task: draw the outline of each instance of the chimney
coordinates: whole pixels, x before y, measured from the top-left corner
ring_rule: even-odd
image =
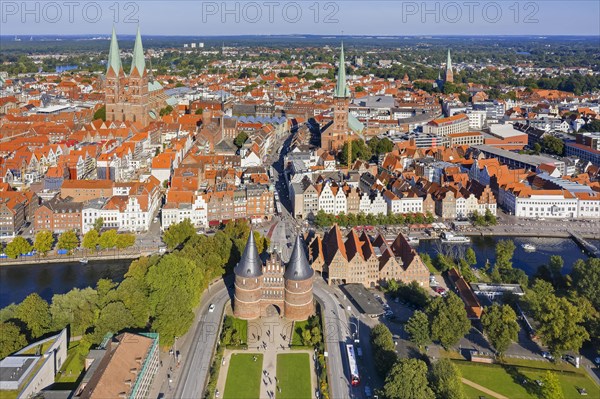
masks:
[[[138,371],[138,369],[136,368],[132,368],[130,369],[130,373],[131,373],[135,375],[137,375]]]
[[[124,382],[127,386],[131,387],[132,385],[132,380],[130,379],[126,380]]]
[[[137,363],[141,364],[142,362],[142,357],[136,357],[136,359],[135,359]]]

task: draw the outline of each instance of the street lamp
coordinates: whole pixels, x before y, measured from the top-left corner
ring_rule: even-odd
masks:
[[[356,339],[354,339],[354,342],[358,344],[360,342],[359,331],[358,324],[351,321],[348,321],[348,323],[354,325],[356,329],[356,333],[353,333],[353,338],[356,334]]]

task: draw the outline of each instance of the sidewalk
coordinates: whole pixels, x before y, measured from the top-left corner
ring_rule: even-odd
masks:
[[[277,371],[277,356],[280,354],[286,354],[307,353],[310,359],[311,387],[311,393],[317,388],[317,380],[314,361],[313,360],[314,351],[308,349],[300,350],[294,350],[290,349],[292,331],[290,327],[292,322],[278,317],[271,317],[250,321],[248,331],[248,350],[225,350],[223,358],[225,363],[220,368],[217,386],[218,391],[224,395],[228,369],[232,354],[241,353],[248,354],[259,353],[263,354],[263,360],[262,369],[263,371],[259,398],[269,399],[269,392],[272,392],[276,397],[277,393],[276,373]]]

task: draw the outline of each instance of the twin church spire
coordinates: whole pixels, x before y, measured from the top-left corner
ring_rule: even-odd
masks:
[[[133,52],[133,57],[130,71],[130,75],[133,75],[135,71],[140,77],[146,72],[144,51],[139,26],[138,27]],[[120,52],[115,28],[113,27],[111,40],[108,59],[107,74],[112,70],[115,75],[120,75],[123,71],[120,55]]]

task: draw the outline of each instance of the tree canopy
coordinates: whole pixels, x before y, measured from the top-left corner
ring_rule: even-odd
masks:
[[[45,230],[37,233],[35,239],[33,247],[38,253],[45,254],[51,250],[53,245],[54,240],[53,235],[50,231]]]
[[[490,342],[499,354],[503,354],[508,348],[510,344],[518,339],[518,333],[520,328],[517,322],[517,317],[513,309],[508,305],[501,305],[495,304],[485,309],[481,319],[484,331]]]
[[[431,365],[429,376],[430,385],[437,399],[465,399],[465,394],[461,378],[461,375],[459,370],[449,358],[442,358]]]
[[[411,358],[409,359],[401,359],[393,366],[386,377],[383,389],[383,395],[388,399],[394,399],[398,398],[407,399],[430,399],[436,396],[430,387],[427,377],[428,370],[426,364],[421,360]]]
[[[469,320],[462,300],[455,294],[451,292],[445,297],[437,297],[428,305],[427,312],[430,321],[431,331],[431,337],[434,341],[438,341],[446,349],[454,345],[470,330],[471,324]]]

